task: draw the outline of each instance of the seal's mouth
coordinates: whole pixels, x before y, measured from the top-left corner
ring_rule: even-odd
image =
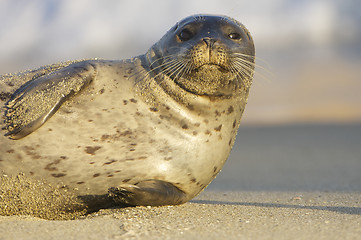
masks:
[[[203,63],[203,64],[195,68],[194,69],[195,72],[211,70],[215,70],[215,69],[223,73],[228,73],[229,71],[229,70],[226,66],[218,64],[212,63]]]

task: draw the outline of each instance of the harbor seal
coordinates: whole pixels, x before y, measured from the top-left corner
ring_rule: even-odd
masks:
[[[168,31],[146,54],[126,60],[101,60],[95,59],[54,64],[23,73],[0,76],[1,115],[3,119],[0,141],[0,171],[11,176],[21,173],[33,179],[44,179],[51,184],[68,189],[80,196],[96,195],[101,196],[108,194],[117,202],[132,205],[174,205],[183,203],[193,198],[212,181],[223,166],[231,150],[247,100],[255,66],[255,49],[251,35],[241,23],[227,16],[199,15],[183,19]]]

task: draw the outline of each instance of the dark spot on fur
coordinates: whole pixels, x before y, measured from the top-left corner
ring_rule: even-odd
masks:
[[[135,103],[137,103],[137,100],[132,98],[131,100],[130,98],[130,102]]]
[[[106,134],[101,136],[101,141],[104,141],[111,138],[111,136]]]
[[[92,164],[90,165],[95,164],[95,162],[91,162],[88,164]]]
[[[112,174],[110,174],[106,177],[113,177],[115,175]]]
[[[142,116],[143,114],[139,112],[136,112],[137,117],[138,116]]]
[[[205,133],[207,135],[211,135],[212,133],[211,134],[210,130],[206,130]]]
[[[76,183],[78,184],[81,185],[79,184],[84,184],[86,182],[83,181],[78,182]]]
[[[15,86],[14,85],[14,83],[10,82],[8,82],[7,85],[11,87]]]
[[[195,123],[194,125],[195,127],[199,127],[200,125],[200,123]]]
[[[215,114],[217,117],[221,116],[221,115],[220,111],[219,113],[217,109],[215,112]]]
[[[123,100],[123,104],[126,105],[127,105],[128,101],[127,100]]]
[[[233,126],[234,129],[236,126],[236,120],[235,119],[232,126]]]
[[[11,153],[9,154],[16,152],[14,151],[16,150],[10,149],[5,152],[9,153]]]
[[[234,110],[233,106],[230,106],[227,111],[227,114],[230,114],[234,112]]]
[[[194,106],[191,104],[190,104],[186,107],[190,110],[194,110]]]
[[[173,158],[171,157],[164,157],[165,162],[166,161],[169,161]]]
[[[149,110],[153,112],[158,112],[158,109],[154,107],[149,108]]]
[[[103,94],[105,91],[104,87],[103,90],[102,88],[99,92],[99,94]]]
[[[125,179],[121,182],[125,183],[129,182],[131,179]]]
[[[11,98],[11,94],[9,93],[1,92],[0,95],[0,100],[3,101],[7,101]]]
[[[111,161],[107,162],[106,162],[102,165],[109,165],[115,162],[117,162],[117,160],[112,159]]]
[[[29,172],[30,176],[33,176],[34,174],[34,172],[30,172],[32,171]]]
[[[193,134],[195,136],[199,133],[197,131],[193,131],[192,135]]]
[[[129,75],[133,73],[133,68],[128,68],[126,71],[127,74]]]
[[[95,152],[101,148],[100,146],[96,146],[92,147],[91,146],[87,146],[84,151],[88,154],[93,155],[95,155]]]
[[[61,161],[61,159],[58,159],[54,161],[53,162],[46,165],[44,169],[50,171],[54,171],[59,170],[53,165],[56,165],[60,163]]]
[[[218,126],[219,127],[214,128],[214,130],[219,132],[219,130],[220,132],[222,128],[222,124]]]
[[[100,173],[97,173],[93,175],[94,178],[100,176]]]
[[[207,119],[202,120],[204,121],[204,123],[208,124],[209,122],[209,120]]]
[[[93,120],[89,119],[88,122],[93,122]]]
[[[24,146],[25,151],[27,155],[29,155],[32,159],[37,160],[35,159],[40,159],[41,157],[40,155],[35,152],[35,148],[28,146]]]
[[[66,159],[68,158],[65,156],[60,156],[60,158],[65,160]]]
[[[56,173],[50,175],[57,178],[66,176],[66,174],[62,173],[54,174]]]
[[[233,145],[232,144],[232,137],[229,141],[229,146]]]
[[[144,160],[148,158],[147,156],[141,156],[136,159],[140,160]]]
[[[194,179],[193,177],[191,180],[192,183],[195,183],[196,181],[195,177]]]
[[[185,124],[181,127],[184,129],[189,129],[188,125],[186,124]]]
[[[48,128],[48,131],[54,131],[50,128]]]
[[[218,168],[215,166],[213,170],[214,174],[216,172]]]
[[[132,151],[130,152],[137,150],[133,148],[129,149],[129,151]]]
[[[123,132],[121,132],[117,130],[117,132],[119,135],[120,136],[127,136],[132,134],[132,132],[128,130],[127,130]]]
[[[165,106],[166,110],[168,110],[169,112],[170,108],[169,106]]]

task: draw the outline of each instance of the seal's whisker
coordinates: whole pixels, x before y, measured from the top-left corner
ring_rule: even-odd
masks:
[[[258,57],[253,56],[245,54],[237,53],[232,53],[232,55],[238,56],[244,57],[253,59],[254,61],[261,62],[261,64],[263,64],[267,66],[263,66],[254,62],[251,64],[253,65],[258,69],[260,69],[265,74],[261,74],[258,70],[257,73],[258,74],[262,76],[262,78],[268,79],[268,75],[270,76],[274,76],[273,72],[270,70],[270,66],[268,65],[267,61],[264,60]]]
[[[157,75],[156,73],[155,79],[159,74],[163,74],[164,73],[170,77],[175,74],[175,73],[174,69],[179,67],[183,63],[178,60],[174,59],[161,65],[158,67],[162,67],[162,69]]]
[[[175,80],[184,67],[184,65],[182,61],[179,61],[175,63],[172,67],[173,68],[168,70],[173,72],[171,74],[170,76],[169,74],[170,77],[175,76],[174,78]]]
[[[176,72],[177,73],[174,77],[174,79],[178,79],[178,76],[182,76],[182,72],[184,69],[184,64],[182,63],[181,62],[180,66],[177,67],[177,69],[175,69],[173,76]]]
[[[254,68],[252,66],[248,66],[247,63],[244,62],[234,61],[234,65],[235,65],[248,72],[254,73],[252,72],[254,72]]]
[[[183,77],[185,76],[183,75],[189,75],[191,72],[192,68],[192,64],[188,59],[184,59],[182,62],[183,68],[182,66],[181,73],[179,76],[180,78]]]
[[[186,72],[184,73],[189,74],[191,73],[189,72],[191,72],[193,67],[190,61],[188,60],[187,59],[186,65],[187,65],[185,70]]]
[[[238,62],[241,66],[245,66],[243,67],[247,66],[243,64],[250,64],[252,65],[248,68],[252,68],[253,69],[255,65],[257,71],[254,71],[255,73],[256,74],[261,77],[261,78],[267,80],[271,78],[269,77],[273,77],[273,74],[269,71],[266,69],[255,64],[245,62],[237,61],[235,62]],[[258,70],[262,70],[266,73],[262,73]],[[238,60],[240,60],[239,58]]]
[[[241,66],[233,65],[234,72],[239,78],[242,82],[243,84],[244,85],[248,87],[250,86],[250,84],[246,84],[246,80],[249,83],[253,82],[251,81],[252,77],[252,73],[248,72],[249,71],[244,71]]]
[[[249,63],[250,62],[244,61],[239,60],[241,59],[237,59],[232,63],[235,65],[241,67],[241,68],[250,72],[254,72],[254,66]]]
[[[155,67],[151,67],[152,72],[153,71],[164,68],[166,66],[169,64],[170,64],[174,61],[176,60],[174,59],[173,59],[170,57],[165,57],[162,59],[172,59],[169,61],[163,62],[163,63]],[[154,62],[151,63],[154,64],[155,60]]]
[[[151,62],[150,67],[151,67],[156,63],[161,61],[163,62],[165,60],[174,58],[175,56],[178,57],[178,55],[174,54],[172,55],[171,55],[160,57],[157,59]]]

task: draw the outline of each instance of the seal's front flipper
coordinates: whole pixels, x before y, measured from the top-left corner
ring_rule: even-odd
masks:
[[[94,78],[96,73],[95,68],[91,63],[91,61],[85,61],[81,62],[75,63],[51,73],[32,80],[26,83],[21,87],[15,91],[11,98],[5,105],[5,129],[9,132],[4,134],[12,139],[19,139],[26,136],[34,131],[46,122],[59,108],[67,99],[77,94],[88,85]]]
[[[134,185],[126,184],[122,185],[118,187],[113,187],[109,189],[109,197],[113,199],[116,203],[125,204],[139,206],[153,206],[172,205],[176,205],[180,204],[185,203],[188,199],[185,193],[170,183],[159,180],[146,180],[148,181],[143,181]]]

